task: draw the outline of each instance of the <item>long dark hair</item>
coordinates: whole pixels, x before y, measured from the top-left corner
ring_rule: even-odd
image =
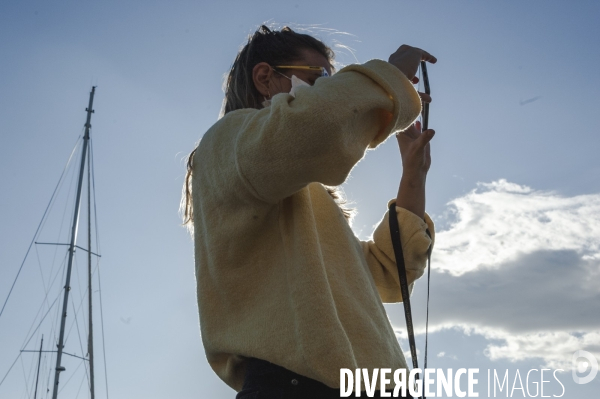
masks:
[[[281,65],[296,61],[301,58],[301,52],[306,49],[316,51],[328,59],[331,64],[334,59],[334,52],[321,41],[309,35],[297,33],[287,26],[278,31],[263,25],[249,37],[247,42],[237,55],[224,84],[225,96],[221,116],[238,109],[249,108],[261,109],[264,98],[255,87],[252,75],[254,66],[261,62],[265,62],[271,65]],[[187,158],[187,167],[180,210],[183,217],[183,224],[192,230],[193,224],[192,190],[191,185],[194,157],[196,150],[195,148]],[[344,207],[345,201],[340,191],[334,187],[325,186],[329,193],[336,201],[347,219],[351,219],[354,212]]]

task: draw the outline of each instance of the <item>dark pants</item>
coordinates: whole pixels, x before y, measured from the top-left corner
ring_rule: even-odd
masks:
[[[263,360],[257,359],[249,359],[244,383],[242,391],[237,394],[236,399],[327,399],[340,398],[340,389],[331,388],[320,382],[298,374],[284,368]],[[368,398],[366,392],[362,392],[360,398]],[[378,390],[373,398],[380,398]],[[355,398],[354,392],[349,398]],[[408,398],[413,399],[409,394]]]

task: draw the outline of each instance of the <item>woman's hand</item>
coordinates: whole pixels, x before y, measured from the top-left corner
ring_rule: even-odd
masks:
[[[418,83],[419,79],[415,76],[418,70],[419,65],[421,61],[427,61],[431,63],[436,63],[437,61],[436,57],[421,49],[409,46],[404,44],[398,48],[398,50],[389,57],[388,62],[395,66],[414,84]]]
[[[431,128],[421,133],[421,123],[417,122],[397,135],[398,142],[402,159],[403,173],[396,201],[396,205],[412,212],[423,219],[425,211],[425,188],[426,176],[431,164],[430,147],[429,143],[435,133]],[[432,63],[438,62],[436,58],[424,50],[406,45],[402,45],[397,51],[390,56],[388,61],[395,66],[415,85],[420,80],[415,76],[422,60]],[[419,92],[422,102],[431,102],[431,96]]]
[[[421,123],[417,121],[407,129],[401,132],[396,135],[402,159],[403,175],[412,178],[425,178],[431,164],[430,147],[430,142],[436,132],[431,128],[421,133]]]
[[[421,132],[421,122],[416,122],[404,131],[397,134],[397,138],[402,159],[403,171],[402,177],[396,201],[396,205],[412,212],[418,216],[424,219],[425,209],[425,190],[426,176],[431,164],[430,147],[429,141],[433,138],[435,131],[431,129]]]

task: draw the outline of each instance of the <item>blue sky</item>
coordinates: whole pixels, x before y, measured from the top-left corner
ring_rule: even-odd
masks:
[[[222,79],[247,35],[263,22],[309,30],[337,50],[339,66],[388,56],[404,43],[427,49],[440,61],[429,68],[432,96],[429,125],[436,129],[427,189],[427,208],[437,225],[437,241],[432,263],[428,365],[437,368],[480,367],[479,397],[487,397],[486,369],[508,370],[511,384],[518,369],[523,377],[532,368],[568,369],[559,378],[565,386],[565,398],[590,398],[600,389],[600,376],[587,385],[574,385],[569,367],[574,350],[587,350],[600,359],[600,227],[600,138],[598,50],[600,5],[592,1],[534,1],[522,2],[428,1],[316,2],[312,1],[128,2],[21,2],[6,0],[0,6],[0,216],[0,301],[5,299],[63,167],[83,127],[90,88],[97,84],[92,125],[101,252],[102,282],[110,398],[144,397],[149,398],[234,397],[234,393],[212,373],[205,359],[198,330],[192,244],[177,215],[184,170],[183,158],[216,120],[222,102]],[[385,211],[385,203],[396,194],[402,167],[396,142],[391,139],[359,162],[343,189],[359,212],[352,225],[359,238],[366,239]],[[0,379],[13,363],[41,302],[37,297],[44,289],[36,257],[55,257],[53,250],[38,247],[30,256],[0,322]],[[20,397],[33,356],[26,355],[0,387],[0,397]],[[424,325],[425,279],[415,286],[413,306],[419,333]],[[386,306],[404,350],[408,351],[401,306]],[[57,205],[43,232],[50,240],[66,207]],[[559,384],[549,384],[545,395],[561,394]],[[423,334],[417,340],[423,363]],[[38,348],[38,334],[27,348]],[[103,381],[97,391],[105,397]]]

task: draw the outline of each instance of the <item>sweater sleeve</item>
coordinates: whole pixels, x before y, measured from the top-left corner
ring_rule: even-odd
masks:
[[[311,182],[317,182],[334,186],[343,183],[353,167],[364,155],[367,148],[375,148],[393,133],[406,128],[418,117],[421,109],[420,98],[409,80],[393,65],[381,60],[372,60],[364,64],[347,66],[331,77],[318,79],[313,87],[299,87],[294,97],[284,92],[273,96],[270,106],[260,110],[243,110],[231,112],[222,119],[223,127],[235,130],[235,162],[238,173],[248,190],[257,198],[270,203],[274,203],[293,194]]]
[[[367,262],[383,303],[401,302],[402,298],[397,266],[390,233],[388,210],[374,231],[371,241],[361,241],[361,246],[365,255]],[[423,275],[427,264],[427,255],[429,247],[434,245],[435,237],[434,224],[427,213],[424,220],[408,210],[395,206],[400,229],[401,242],[405,260],[409,293],[412,294],[414,282]],[[426,230],[430,232],[431,238],[427,235]]]

